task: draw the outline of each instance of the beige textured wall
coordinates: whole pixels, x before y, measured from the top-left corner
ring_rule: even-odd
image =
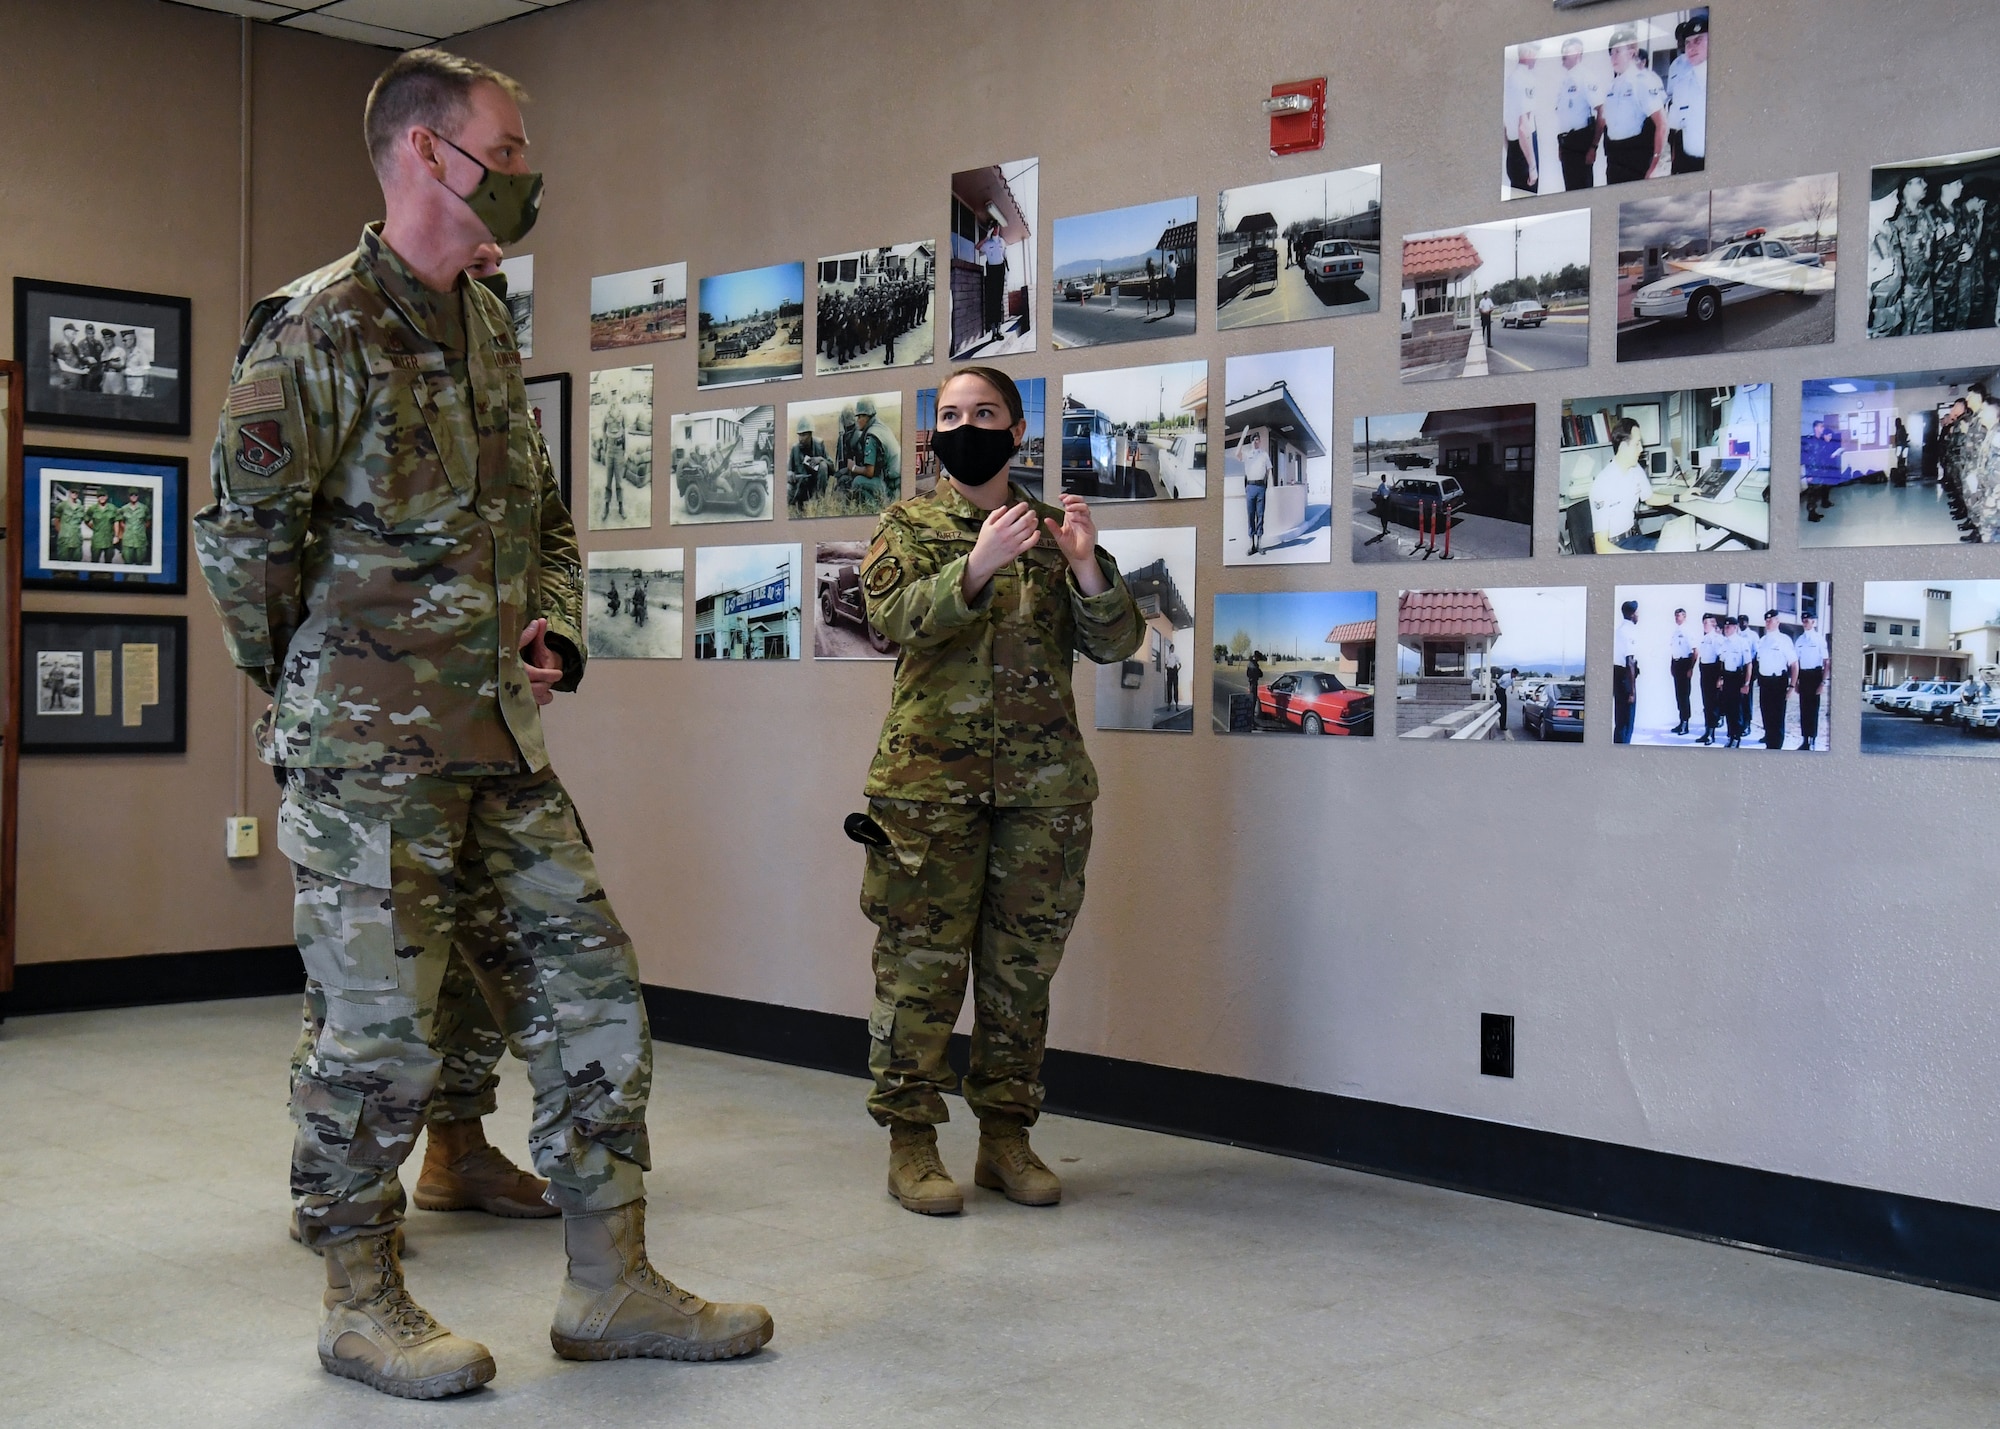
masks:
[[[0,273],[188,296],[193,304],[192,436],[188,439],[29,429],[29,444],[171,454],[190,460],[190,510],[207,501],[207,456],[237,340],[239,317],[239,24],[232,18],[150,0],[0,0],[6,71],[0,102]],[[275,856],[234,866],[222,857],[222,825],[234,802],[236,675],[226,660],[215,616],[192,564],[187,598],[27,594],[27,609],[180,611],[189,617],[189,740],[185,756],[33,757],[22,760],[19,949],[21,963],[289,942],[288,872]],[[384,52],[259,26],[254,39],[253,287],[260,291],[339,254],[377,203],[359,138],[359,104]],[[275,813],[274,786],[258,767],[248,779],[250,813]],[[0,286],[0,331],[12,336],[12,282]]]

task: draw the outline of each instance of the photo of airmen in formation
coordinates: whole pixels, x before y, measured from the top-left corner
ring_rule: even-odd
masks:
[[[1613,694],[1614,743],[1825,752],[1829,740],[1831,663],[1832,587],[1824,582],[1617,586],[1610,682]]]
[[[1801,546],[1944,545],[2000,542],[2000,412],[1991,395],[2000,391],[2000,368],[1980,367],[1808,380],[1801,385]]]
[[[800,262],[701,278],[699,288],[697,386],[707,387],[792,379],[804,376],[804,266]]]
[[[590,346],[594,352],[685,338],[686,330],[687,264],[674,263],[591,278]]]
[[[1352,426],[1351,517],[1353,561],[1360,563],[1529,557],[1532,553],[1536,407],[1533,403],[1488,407],[1428,410],[1354,418]]]
[[[1744,384],[1565,400],[1560,426],[1558,550],[1566,554],[1763,550],[1769,546],[1771,450],[1771,385]]]
[[[589,446],[588,530],[643,529],[652,526],[651,493],[654,369],[647,364],[591,372],[587,434]]]
[[[1371,737],[1374,731],[1377,597],[1373,591],[1307,591],[1220,594],[1214,597],[1211,682],[1211,722],[1215,733]]]
[[[1587,592],[1583,587],[1455,589],[1399,592],[1396,725],[1398,738],[1447,741],[1582,741],[1586,703],[1585,656]]]
[[[1878,167],[1872,171],[1868,270],[1870,338],[1994,328],[2000,297],[2000,150],[1990,149]]]
[[[1055,308],[1051,324],[1057,349],[1191,335],[1195,330],[1196,198],[1188,197],[1056,220],[1053,231]]]
[[[951,360],[962,361],[1035,351],[1039,160],[1030,158],[961,171],[951,176],[951,240],[949,282]]]
[[[586,628],[590,656],[594,659],[679,659],[682,654],[684,551],[679,548],[639,550],[592,551],[587,555]]]
[[[2000,581],[1990,580],[1867,581],[1863,594],[1860,746],[1865,753],[2000,758]]]
[[[1045,498],[1045,429],[1047,378],[1019,378],[1016,383],[1023,405],[1024,435],[1011,461],[1009,479],[1038,501]],[[912,489],[918,495],[935,489],[940,467],[930,442],[935,429],[937,387],[919,389],[916,394],[916,418],[910,438],[909,468],[912,474]]]
[[[787,514],[793,518],[874,516],[901,497],[901,393],[892,391],[851,398],[830,398],[789,404],[786,421],[793,438],[785,457]]]
[[[1221,190],[1217,208],[1217,326],[1224,329],[1378,311],[1380,300],[1381,242],[1381,168],[1377,164]]]
[[[45,470],[41,471],[41,501],[40,564],[52,570],[86,571],[112,566],[138,574],[162,570],[155,516],[162,494],[158,482],[134,484],[85,472]]]
[[[42,716],[80,716],[84,713],[83,684],[83,651],[44,651],[36,653],[35,713]]]
[[[671,420],[671,490],[670,525],[701,524],[749,520],[772,521],[773,482],[778,460],[775,406],[763,405],[674,415]]]
[[[171,370],[154,369],[155,333],[151,327],[122,326],[52,315],[48,322],[49,355],[48,378],[51,389],[102,394],[108,396],[151,397],[168,395],[162,384],[171,382],[177,374]]]
[[[1500,144],[1502,200],[1699,172],[1707,167],[1706,107],[1711,22],[1705,6],[1504,47]]]
[[[1569,210],[1522,219],[1404,235],[1402,240],[1400,372],[1404,382],[1519,373],[1582,366],[1588,363],[1590,312],[1590,211]]]
[[[1703,192],[1698,190],[1627,202],[1619,210],[1617,358],[1620,362],[1728,351],[1745,351],[1833,342],[1835,331],[1838,175],[1823,174]]]
[[[934,356],[934,312],[935,248],[931,241],[887,246],[824,258],[818,264],[815,373],[819,375],[932,363]]]

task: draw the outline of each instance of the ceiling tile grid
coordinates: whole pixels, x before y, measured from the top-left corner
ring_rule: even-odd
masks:
[[[279,0],[165,0],[172,3],[231,14],[375,46],[403,50],[558,6],[569,0],[320,0],[312,4],[283,3]]]

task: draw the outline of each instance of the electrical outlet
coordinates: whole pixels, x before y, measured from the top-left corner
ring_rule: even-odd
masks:
[[[259,852],[259,820],[253,816],[237,816],[226,819],[225,857],[232,860],[257,858]]]
[[[1480,1020],[1480,1074],[1511,1079],[1514,1075],[1514,1020],[1513,1015],[1482,1013]]]

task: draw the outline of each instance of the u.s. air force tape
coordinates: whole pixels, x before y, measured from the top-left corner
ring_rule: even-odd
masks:
[[[884,556],[869,568],[864,579],[864,590],[870,597],[880,597],[895,589],[901,583],[903,574],[899,560],[893,556]]]
[[[235,384],[230,387],[226,400],[226,411],[229,416],[236,417],[284,409],[285,399],[282,379],[268,378]]]

